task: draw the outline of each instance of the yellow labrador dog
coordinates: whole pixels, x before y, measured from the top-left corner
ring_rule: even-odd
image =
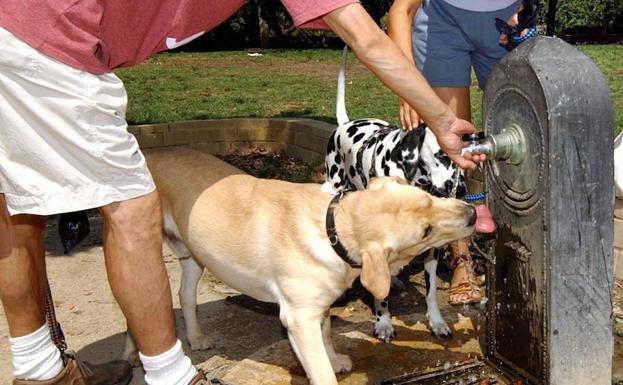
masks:
[[[196,290],[204,265],[215,276],[236,290],[258,300],[277,303],[280,308],[280,320],[287,330],[290,343],[313,385],[337,385],[334,372],[350,371],[352,364],[348,356],[336,353],[331,340],[329,306],[351,286],[356,277],[378,300],[388,296],[391,277],[423,251],[469,236],[474,230],[475,212],[472,206],[458,200],[437,198],[395,177],[383,177],[372,180],[366,190],[353,191],[338,199],[321,191],[319,184],[302,184],[255,178],[211,155],[183,148],[146,151],[147,160],[163,202],[165,236],[181,260],[183,272],[180,293],[180,299],[191,349],[209,348],[212,344],[200,329],[196,314]],[[341,250],[348,255],[340,257],[336,249]],[[332,223],[331,228],[328,236],[327,223]]]

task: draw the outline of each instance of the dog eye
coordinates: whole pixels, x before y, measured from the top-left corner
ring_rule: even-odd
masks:
[[[429,225],[425,230],[423,235],[423,239],[427,237],[431,234],[432,230],[433,229],[431,225]]]

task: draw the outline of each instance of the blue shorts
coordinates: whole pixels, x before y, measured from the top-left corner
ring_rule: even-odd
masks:
[[[495,17],[506,20],[517,10],[517,3],[500,10],[488,12],[479,12],[464,10],[453,6],[442,0],[425,0],[415,16],[413,26],[413,52],[417,67],[433,87],[468,87],[471,83],[471,68],[473,67],[477,77],[480,88],[484,89],[487,79],[492,67],[508,52],[498,44],[499,34],[495,26]]]

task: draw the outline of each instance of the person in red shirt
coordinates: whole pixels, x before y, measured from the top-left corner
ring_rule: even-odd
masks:
[[[148,385],[208,384],[204,374],[193,367],[175,334],[170,287],[162,257],[162,218],[159,198],[135,138],[128,133],[125,119],[126,95],[122,82],[111,71],[116,68],[137,65],[154,53],[183,45],[227,19],[243,4],[243,0],[222,1],[218,0],[4,0],[0,21],[0,294],[9,327],[15,379],[14,384],[58,384],[121,385],[130,382],[131,372],[127,363],[116,362],[101,366],[78,363],[74,357],[58,354],[46,325],[45,298],[47,287],[43,241],[47,215],[98,207],[104,219],[104,253],[109,282],[139,349]],[[436,94],[398,48],[372,20],[357,0],[282,0],[298,27],[331,28],[352,48],[362,62],[392,90],[415,109],[436,135],[443,150],[462,168],[474,168],[483,155],[461,157],[462,135],[476,131],[471,124],[458,118]]]

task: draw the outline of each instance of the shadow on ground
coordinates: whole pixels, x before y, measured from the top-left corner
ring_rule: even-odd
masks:
[[[397,337],[392,343],[382,343],[372,337],[374,317],[362,298],[363,289],[357,286],[352,290],[332,308],[332,322],[334,342],[337,351],[353,358],[354,371],[339,375],[340,384],[370,384],[382,379],[399,375],[418,369],[465,360],[481,354],[479,342],[484,316],[478,308],[470,307],[443,309],[446,320],[452,327],[455,334],[451,339],[441,340],[431,335],[426,324],[424,297],[418,284],[411,284],[403,291],[394,290],[391,300]],[[290,348],[284,328],[280,325],[277,305],[260,302],[243,295],[232,295],[223,299],[201,304],[197,308],[202,328],[215,344],[215,348],[204,351],[191,351],[187,343],[180,309],[175,310],[178,335],[184,342],[184,347],[194,364],[211,372],[219,378],[231,385],[292,384],[307,384],[303,370]],[[116,334],[83,347],[78,353],[88,361],[98,362],[98,358],[109,355],[110,345],[115,347],[115,356],[121,353],[125,338],[124,334]],[[132,384],[143,384],[139,370]]]

